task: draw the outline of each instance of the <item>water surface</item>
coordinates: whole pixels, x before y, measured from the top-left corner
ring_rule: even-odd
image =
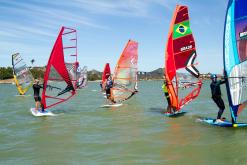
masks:
[[[9,165],[44,164],[48,165],[61,164],[83,164],[87,165],[94,164],[114,165],[119,164],[133,165],[138,164],[158,164],[156,165],[172,164],[246,164],[247,158],[246,147],[247,149],[247,129],[228,129],[209,126],[196,122],[197,117],[216,117],[218,111],[216,106],[213,102],[210,97],[209,83],[204,83],[200,96],[193,102],[185,106],[184,109],[189,111],[184,116],[173,118],[164,117],[161,112],[165,110],[166,104],[161,89],[162,81],[143,81],[139,83],[139,93],[121,107],[113,108],[100,108],[104,103],[104,99],[100,93],[98,83],[94,82],[89,83],[88,87],[79,91],[78,95],[67,102],[53,108],[53,112],[59,114],[59,116],[53,117],[33,117],[29,111],[30,107],[34,107],[34,101],[32,97],[16,97],[17,92],[14,85],[0,85],[0,164]],[[247,121],[247,114],[245,110],[241,115],[240,121]],[[227,103],[225,90],[225,86],[221,86],[225,102]],[[229,118],[229,110],[226,108],[224,116]],[[31,89],[28,94],[33,94]]]

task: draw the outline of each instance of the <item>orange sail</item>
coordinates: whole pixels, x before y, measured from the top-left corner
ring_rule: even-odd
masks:
[[[166,47],[165,58],[165,66],[164,75],[166,80],[168,84],[168,91],[170,95],[171,101],[172,106],[178,111],[186,104],[193,100],[199,95],[202,83],[199,79],[200,73],[195,67],[195,63],[194,62],[197,55],[196,52],[195,43],[190,26],[188,11],[188,8],[185,6],[181,6],[177,5],[171,23],[170,27],[170,31],[168,35],[168,39]]]
[[[113,79],[114,83],[113,84],[113,88],[111,88],[111,98],[116,102],[121,102],[128,99],[136,93],[137,89],[137,72],[138,52],[138,43],[134,41],[130,40],[129,40],[124,50],[121,55],[117,64],[114,72]]]

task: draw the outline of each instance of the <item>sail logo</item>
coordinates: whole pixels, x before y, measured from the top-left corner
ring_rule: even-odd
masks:
[[[134,65],[136,64],[136,59],[134,58],[132,58],[130,62],[133,66]]]
[[[127,50],[127,51],[132,52],[136,51],[137,47],[137,45],[130,45]]]
[[[180,49],[181,52],[187,50],[192,49],[193,46],[191,45],[187,45],[189,46],[185,46]]]
[[[239,33],[240,40],[241,39],[247,38],[247,31]]]
[[[176,30],[176,32],[180,33],[181,34],[185,34],[188,28],[189,27],[184,26],[186,25],[180,24]]]
[[[28,68],[26,68],[16,73],[16,76],[19,76],[27,72],[28,70]]]
[[[195,67],[194,63],[196,56],[196,52],[195,51],[193,52],[192,53],[189,58],[187,62],[186,67],[185,69],[194,76],[194,77],[199,78],[200,74],[199,72]]]

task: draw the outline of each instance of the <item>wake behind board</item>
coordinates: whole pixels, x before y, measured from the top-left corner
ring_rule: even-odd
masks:
[[[120,103],[116,103],[118,104],[107,104],[100,106],[103,108],[116,107],[122,106],[124,104]]]
[[[17,97],[30,97],[32,95],[30,94],[28,95],[14,95]]]
[[[167,117],[177,117],[182,116],[187,112],[185,111],[179,110],[181,111],[178,111],[174,113],[165,113],[163,114]]]
[[[197,119],[197,121],[207,124],[214,126],[227,127],[247,127],[247,123],[237,123],[233,124],[233,123],[227,120],[221,121],[222,122],[217,122],[216,119],[208,118],[199,118],[201,119]]]
[[[38,109],[38,111],[35,110],[35,108],[31,108],[30,111],[31,112],[33,116],[39,117],[44,116],[55,116],[57,115],[48,110],[45,110],[45,112],[42,112],[41,109]]]

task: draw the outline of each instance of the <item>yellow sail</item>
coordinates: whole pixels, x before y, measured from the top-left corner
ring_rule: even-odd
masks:
[[[16,85],[17,89],[20,94],[20,95],[24,95],[32,85],[33,83],[33,77],[30,71],[24,62],[19,53],[17,53],[12,55],[12,59],[13,71],[14,81]]]
[[[24,95],[32,85],[32,83],[30,83],[30,85],[24,88],[22,88],[22,87],[19,83],[15,75],[14,76],[14,81],[16,85],[17,89],[20,94],[20,95]]]

